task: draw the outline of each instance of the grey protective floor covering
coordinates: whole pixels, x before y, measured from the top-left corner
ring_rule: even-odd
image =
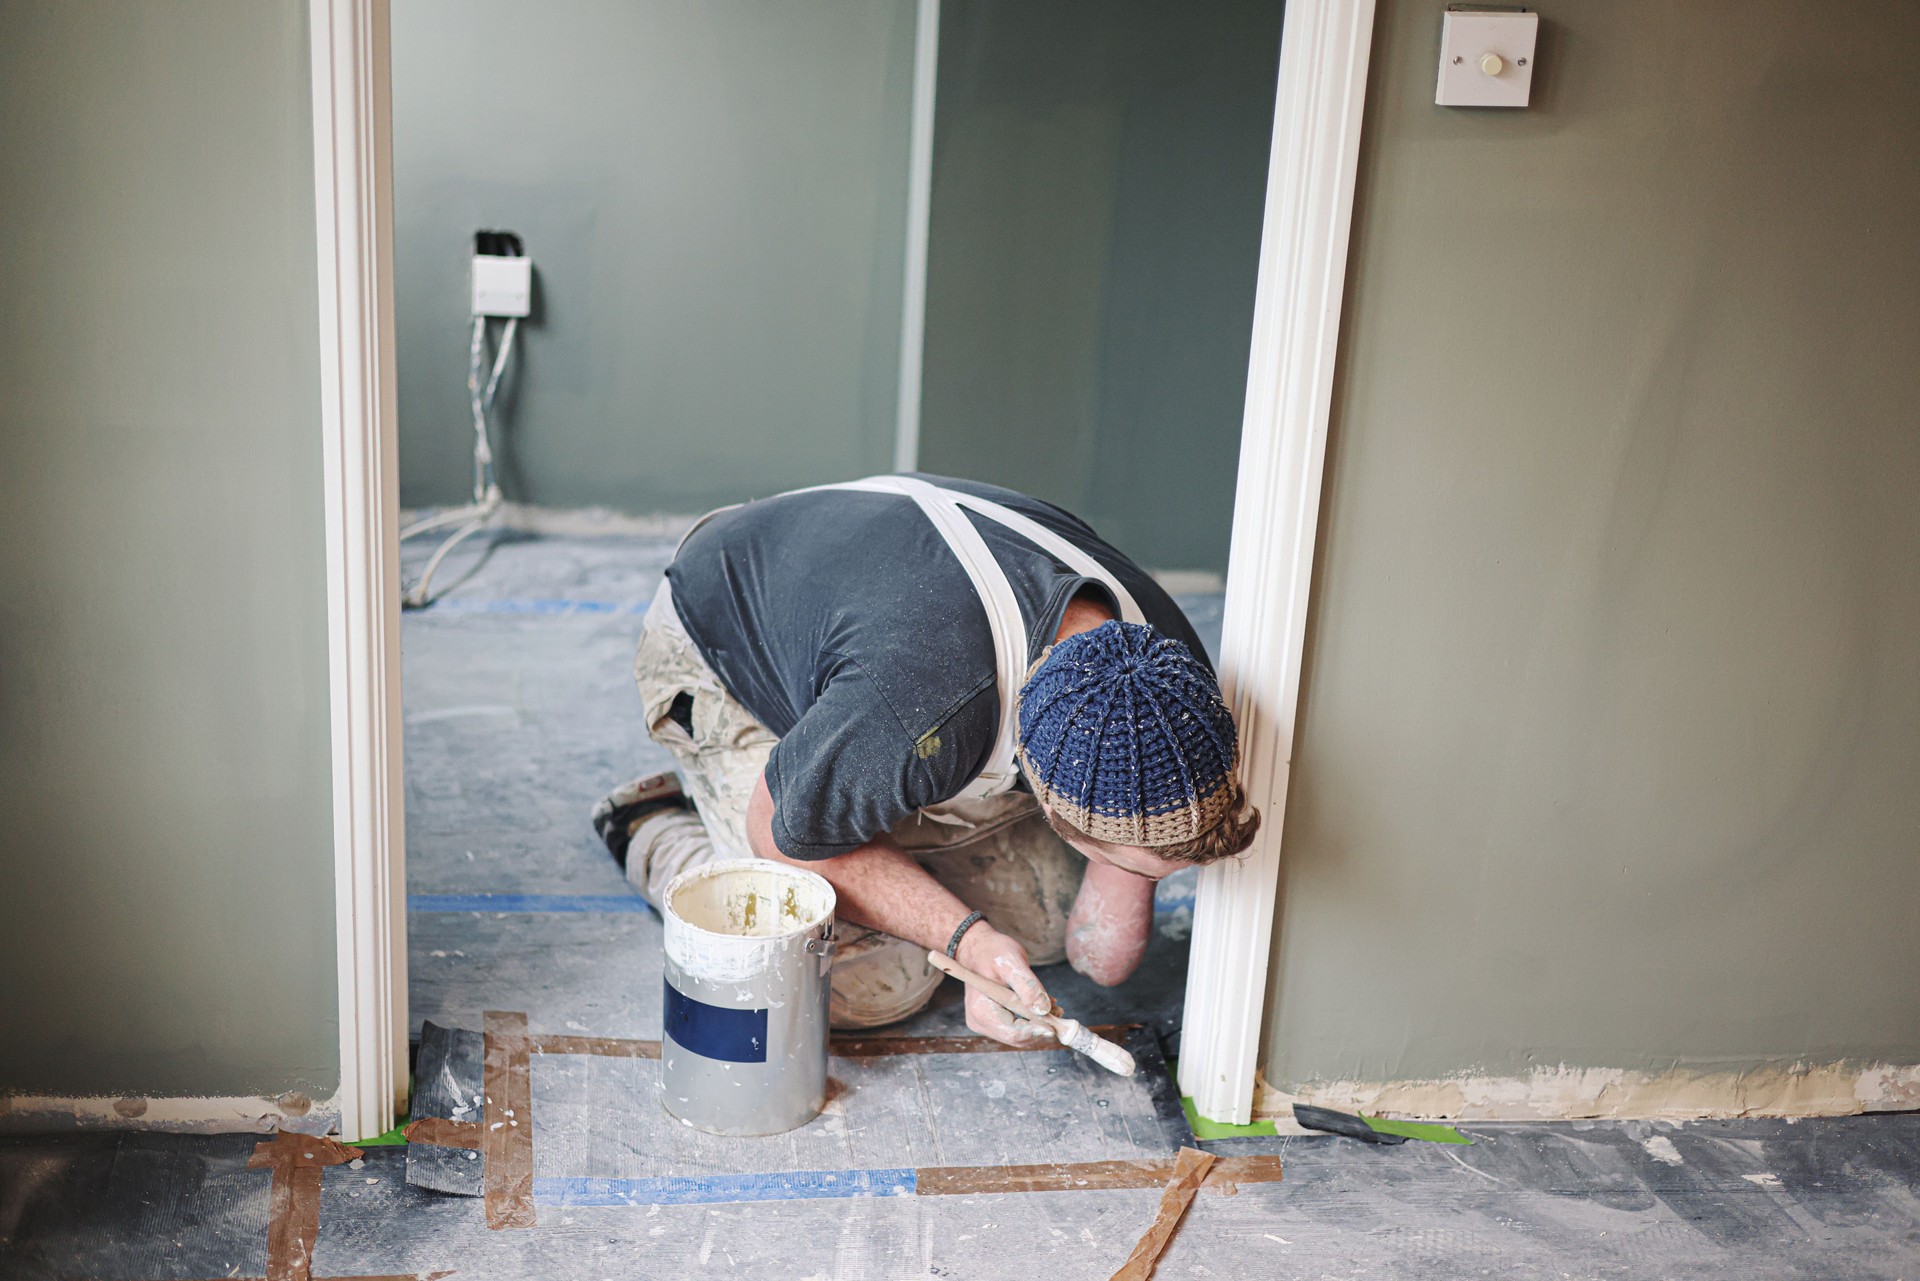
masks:
[[[452,564],[448,599],[404,624],[413,1019],[473,1030],[485,1008],[526,1011],[534,1031],[648,1039],[659,1036],[659,927],[594,840],[584,816],[608,785],[668,762],[641,731],[628,671],[635,636],[671,539],[514,538]],[[1803,1121],[1465,1125],[1475,1145],[1375,1148],[1335,1138],[1229,1140],[1207,1145],[1221,1154],[1283,1153],[1286,1181],[1201,1195],[1161,1264],[1159,1277],[1920,1278],[1920,1116]],[[591,1204],[592,1197],[547,1196],[532,1230],[489,1231],[481,1201],[426,1192],[404,1182],[404,1148],[369,1148],[362,1166],[326,1172],[315,1277],[455,1270],[458,1277],[1099,1278],[1110,1275],[1154,1213],[1153,1190],[653,1204]],[[618,1181],[862,1163],[975,1164],[1152,1152],[1164,1144],[1140,1099],[1051,1055],[924,1055],[919,1063],[835,1060],[839,1108],[796,1137],[744,1143],[736,1159],[695,1137],[669,1134],[644,1107],[651,1062],[583,1059],[535,1067],[536,1173],[563,1188],[582,1175]],[[0,1278],[175,1278],[262,1275],[269,1178],[245,1165],[255,1137],[99,1132],[0,1140]],[[1089,1021],[1145,1021],[1171,1038],[1177,1031],[1191,885],[1163,886],[1155,938],[1139,979],[1105,992],[1060,969],[1045,976],[1065,1007]],[[965,1030],[951,990],[900,1032],[943,1036]],[[1218,597],[1182,599],[1211,643],[1219,628]]]

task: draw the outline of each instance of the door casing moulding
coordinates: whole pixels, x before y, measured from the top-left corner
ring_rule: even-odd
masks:
[[[342,1135],[351,1140],[385,1133],[405,1112],[408,1049],[403,796],[401,766],[398,493],[392,251],[389,14],[386,0],[308,0],[313,111],[327,602],[330,684],[340,1069],[337,1107]]]
[[[1204,869],[1197,889],[1179,1060],[1180,1087],[1203,1117],[1244,1124],[1252,1115],[1320,501],[1374,14],[1374,0],[1302,0],[1286,5],[1223,622],[1220,672],[1241,735],[1243,787],[1264,818],[1256,844],[1246,856]]]
[[[1204,870],[1197,893],[1179,1066],[1181,1089],[1209,1119],[1243,1123],[1251,1117],[1287,796],[1374,12],[1374,0],[1300,0],[1285,11],[1223,626],[1220,676],[1241,731],[1244,786],[1265,820],[1249,855]],[[390,1129],[404,1103],[407,1041],[403,826],[400,749],[398,509],[392,263],[388,9],[386,0],[309,0],[312,50],[334,802],[343,1135],[358,1139]],[[923,2],[917,62],[934,61],[937,4]],[[921,128],[930,138],[932,85],[927,83]],[[900,457],[914,442],[902,428]]]
[[[17,1133],[39,1135],[71,1129],[128,1129],[188,1133],[252,1132],[269,1133],[282,1130],[323,1135],[340,1127],[340,1118],[332,1103],[315,1104],[300,1095],[284,1095],[277,1098],[237,1096],[149,1097],[0,1095],[0,1135]]]
[[[908,176],[908,194],[894,468],[896,472],[916,472],[919,460],[923,376],[934,132],[941,0],[917,0]]]

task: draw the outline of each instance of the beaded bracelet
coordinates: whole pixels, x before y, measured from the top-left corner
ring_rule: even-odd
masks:
[[[974,911],[965,918],[955,930],[946,949],[946,954],[949,959],[957,959],[957,950],[964,935],[973,925],[984,919],[984,912]]]

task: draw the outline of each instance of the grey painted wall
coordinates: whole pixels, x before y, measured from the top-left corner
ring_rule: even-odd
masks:
[[[1069,506],[1143,563],[1158,568],[1225,571],[1277,74],[1281,6],[1278,0],[1219,0],[1201,7],[1158,0],[949,0],[943,7],[930,249],[922,459],[925,468],[1012,485]]]
[[[1651,0],[1556,0],[1544,5],[1536,104],[1526,113],[1449,111],[1431,105],[1441,3],[1386,0],[1378,28],[1286,854],[1265,1062],[1274,1083],[1520,1072],[1533,1065],[1736,1068],[1765,1061],[1920,1058],[1920,428],[1920,71],[1920,9],[1897,2],[1667,4]]]
[[[474,228],[518,229],[537,263],[537,312],[503,399],[504,484],[511,498],[549,505],[686,512],[798,485],[891,469],[895,421],[914,16],[913,0],[642,0],[564,0],[533,6],[502,0],[394,0],[395,162],[403,504],[459,502],[470,487],[465,255]],[[923,425],[923,467],[1016,485],[1070,505],[1151,566],[1223,570],[1225,563],[1278,50],[1278,0],[1226,0],[1193,11],[1158,0],[950,0],[943,5]]]
[[[0,1092],[150,1095],[332,1094],[338,1082],[311,152],[304,10],[297,0],[193,0],[162,5],[0,4],[0,472],[0,976]]]
[[[476,227],[519,230],[536,265],[536,322],[525,329],[518,377],[503,391],[503,484],[510,498],[555,506],[601,505],[632,512],[691,512],[784,488],[890,469],[895,425],[914,13],[914,0],[544,0],[395,0],[393,7],[395,198],[402,503],[460,502],[471,489],[471,420],[467,405],[467,259]]]

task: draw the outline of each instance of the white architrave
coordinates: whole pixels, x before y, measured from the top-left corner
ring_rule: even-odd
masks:
[[[1321,488],[1374,9],[1373,0],[1299,0],[1286,6],[1223,626],[1221,676],[1242,735],[1243,785],[1265,818],[1257,843],[1244,859],[1215,865],[1202,873],[1196,900],[1179,1065],[1180,1087],[1204,1117],[1239,1124],[1250,1119],[1269,958]]]
[[[337,1102],[346,1139],[369,1137],[391,1129],[404,1101],[407,1075],[404,855],[400,746],[398,505],[393,326],[388,10],[386,0],[309,0],[320,325],[321,418],[324,466],[341,1083]]]
[[[910,133],[908,197],[894,471],[909,472],[917,470],[919,459],[933,150],[941,0],[918,0]]]

